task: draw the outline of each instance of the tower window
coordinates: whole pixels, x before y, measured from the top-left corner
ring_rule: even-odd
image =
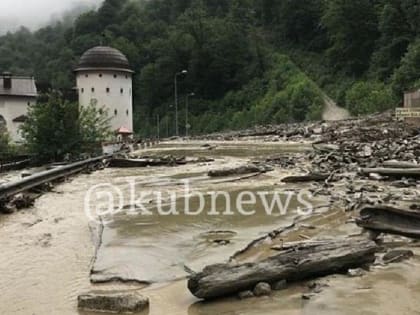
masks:
[[[93,86],[91,89],[92,93],[95,92],[95,88]]]
[[[84,93],[84,88],[81,88],[81,93]]]
[[[99,77],[102,77],[104,75],[100,74],[99,73]]]
[[[89,75],[87,74],[85,74],[85,76],[87,79]]]
[[[129,115],[129,110],[126,110],[126,113],[128,117]]]
[[[117,75],[115,73],[113,77],[116,78],[117,78]]]
[[[115,116],[117,116],[118,112],[116,108],[114,111]]]
[[[110,87],[106,88],[106,92],[109,93],[110,92],[110,88],[108,88]]]
[[[125,78],[128,79],[128,75],[125,75]]]
[[[124,90],[122,87],[120,90],[121,95],[122,93],[123,95]]]
[[[29,107],[31,105],[29,101],[27,104]]]

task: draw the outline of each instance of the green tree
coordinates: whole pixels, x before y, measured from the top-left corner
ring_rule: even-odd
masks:
[[[420,78],[420,38],[413,43],[409,47],[407,52],[403,58],[400,66],[395,72],[393,76],[393,85],[395,92],[402,96],[402,93],[406,90],[416,87],[418,82]]]
[[[346,95],[346,105],[352,114],[357,115],[362,115],[377,112],[381,112],[397,106],[397,100],[390,87],[380,82],[367,82],[359,81],[353,85]]]
[[[359,75],[365,72],[369,66],[375,43],[379,35],[378,30],[378,21],[375,6],[376,0],[331,0],[327,2],[326,9],[322,18],[322,23],[327,32],[330,43],[327,53],[332,65],[336,70],[343,69],[350,74]]]
[[[64,100],[57,94],[52,94],[47,97],[43,97],[38,103],[30,108],[28,114],[28,118],[22,127],[22,133],[30,152],[34,154],[42,161],[60,160],[67,154],[90,153],[97,148],[92,145],[106,139],[109,134],[109,121],[106,113],[91,106],[79,109],[78,104],[69,102]]]

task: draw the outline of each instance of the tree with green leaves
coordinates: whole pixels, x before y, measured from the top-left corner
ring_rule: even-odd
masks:
[[[79,108],[78,104],[63,100],[58,94],[54,93],[46,97],[42,97],[37,105],[32,105],[29,111],[27,120],[22,126],[22,134],[30,152],[34,154],[40,161],[54,161],[63,159],[65,155],[69,154],[76,155],[82,153],[93,153],[98,149],[98,145],[109,137],[110,133],[109,119],[107,113],[99,109],[92,105],[85,108]]]

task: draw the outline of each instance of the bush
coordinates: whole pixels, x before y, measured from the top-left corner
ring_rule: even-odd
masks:
[[[394,107],[397,105],[397,100],[391,88],[383,83],[379,82],[359,81],[354,84],[346,94],[346,106],[353,115],[362,115],[377,112],[381,112]]]

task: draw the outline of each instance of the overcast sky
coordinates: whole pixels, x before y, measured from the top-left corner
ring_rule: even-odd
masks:
[[[16,29],[18,26],[23,25],[33,29],[40,27],[49,21],[53,18],[59,18],[63,12],[67,11],[81,4],[95,5],[101,2],[103,0],[0,0],[0,33],[6,33],[4,31]]]

